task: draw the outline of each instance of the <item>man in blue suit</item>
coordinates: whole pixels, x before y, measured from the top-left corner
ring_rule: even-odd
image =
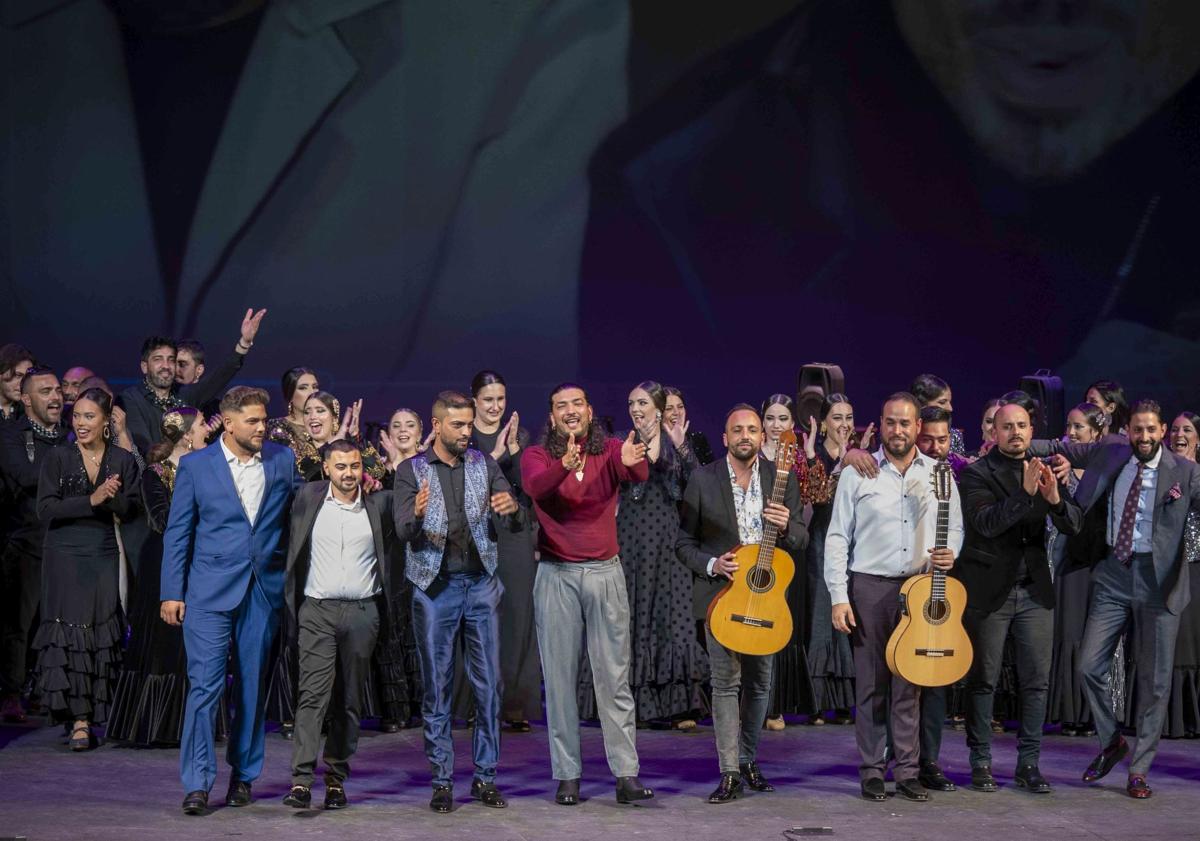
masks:
[[[181,460],[164,541],[161,586],[161,617],[169,624],[183,626],[190,687],[186,702],[180,759],[182,783],[187,793],[181,807],[187,815],[204,814],[217,771],[214,743],[215,715],[224,685],[228,649],[233,642],[236,713],[226,755],[232,771],[225,805],[242,806],[251,803],[251,783],[259,776],[264,758],[263,702],[265,663],[277,628],[284,592],[287,521],[294,492],[300,483],[291,449],[264,441],[269,396],[264,390],[242,386],[231,388],[220,403],[224,429],[218,444]]]

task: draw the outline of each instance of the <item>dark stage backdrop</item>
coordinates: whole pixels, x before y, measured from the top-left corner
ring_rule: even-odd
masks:
[[[1043,366],[1064,376],[1070,406],[1096,377],[1119,378],[1132,394],[1156,394],[1172,409],[1200,404],[1200,288],[1196,272],[1200,6],[1189,1],[1008,2],[835,0],[733,4],[598,0],[471,2],[372,0],[147,3],[140,0],[8,0],[0,26],[4,177],[0,181],[0,341],[20,341],[58,369],[85,363],[116,383],[136,376],[138,343],[151,331],[203,340],[213,355],[230,351],[246,307],[270,310],[244,376],[274,389],[285,367],[311,365],[343,401],[362,396],[373,419],[402,404],[425,410],[437,389],[465,385],[481,366],[503,371],[527,427],[541,426],[549,384],[576,377],[591,387],[599,410],[627,426],[623,400],[632,384],[648,377],[684,388],[693,417],[712,434],[728,405],[794,389],[798,366],[817,359],[842,364],[861,422],[875,416],[880,398],[928,370],[953,384],[957,418],[973,445],[980,405]]]

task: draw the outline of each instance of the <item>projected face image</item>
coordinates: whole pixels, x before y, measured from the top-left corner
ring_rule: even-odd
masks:
[[[893,8],[904,40],[975,139],[991,157],[1014,174],[1028,179],[1057,179],[1076,174],[1144,120],[1196,73],[1200,60],[1200,4],[1184,0],[1099,0],[1095,2],[1007,2],[1003,0],[893,0]]]

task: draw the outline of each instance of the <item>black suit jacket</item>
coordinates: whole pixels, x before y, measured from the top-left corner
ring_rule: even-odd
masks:
[[[711,600],[729,582],[722,576],[708,576],[708,562],[741,544],[726,457],[693,470],[684,493],[680,527],[676,544],[677,558],[693,571],[693,607],[696,618],[705,618]],[[789,474],[783,502],[791,514],[788,530],[776,544],[797,559],[807,545],[809,537],[801,518],[802,510],[795,474]],[[759,466],[764,502],[768,501],[775,479],[776,467],[770,462],[760,458]]]
[[[296,634],[298,610],[305,597],[304,592],[311,561],[311,537],[316,518],[328,492],[329,480],[306,483],[296,494],[292,506],[285,586],[285,608],[288,612],[290,621],[286,626],[290,634]],[[397,545],[390,515],[391,495],[390,491],[378,491],[366,497],[365,507],[374,538],[381,592],[376,598],[380,613],[379,643],[385,642],[389,625],[387,617],[389,589],[393,578],[391,556]]]
[[[121,392],[116,401],[126,412],[128,430],[134,445],[143,455],[147,455],[150,448],[162,439],[161,425],[164,412],[153,403],[146,394],[141,382]],[[176,394],[186,405],[196,408],[202,408],[218,397],[223,390],[239,372],[244,361],[244,355],[233,351],[220,366],[208,372],[198,382],[177,388]]]
[[[1046,517],[1050,517],[1057,529],[1067,535],[1078,534],[1083,521],[1082,508],[1064,491],[1058,508],[1052,508],[1039,493],[1031,496],[1022,488],[1019,475],[1010,470],[1009,457],[993,448],[989,453],[966,468],[959,477],[965,532],[963,546],[952,573],[962,581],[967,590],[968,606],[989,613],[999,609],[1016,582],[1019,566],[1022,560],[1031,579],[1029,590],[1036,603],[1049,609],[1056,605],[1046,550]]]

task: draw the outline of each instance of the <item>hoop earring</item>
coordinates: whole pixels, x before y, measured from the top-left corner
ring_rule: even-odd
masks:
[[[110,439],[112,435],[111,426],[105,425],[102,432],[102,437],[106,440]]]

